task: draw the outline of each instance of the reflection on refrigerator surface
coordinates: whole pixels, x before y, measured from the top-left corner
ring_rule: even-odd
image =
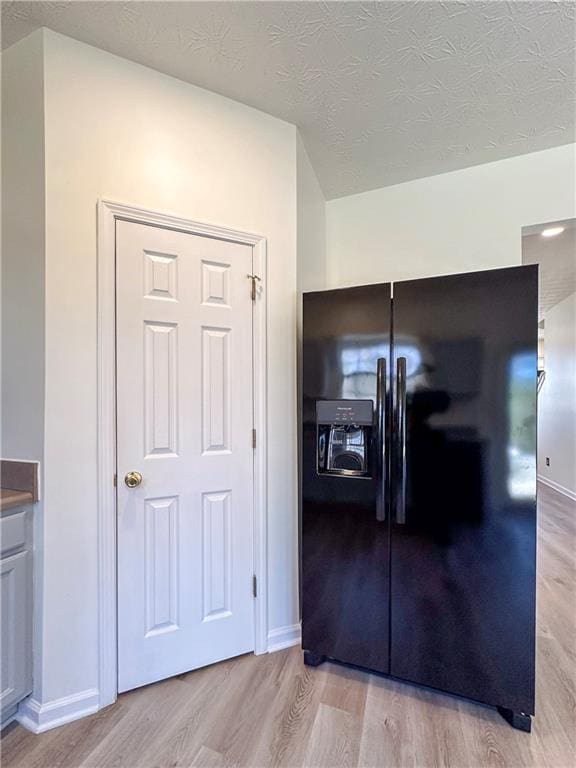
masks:
[[[502,700],[514,690],[518,705],[533,706],[535,516],[536,272],[515,269],[446,277],[396,284],[394,290],[395,359],[397,346],[407,341],[420,349],[421,369],[406,380],[406,484],[404,524],[392,523],[392,582],[391,671],[398,676],[485,700],[486,692]],[[518,679],[527,682],[522,695],[516,688]],[[415,589],[414,572],[419,573],[419,588]]]
[[[536,393],[534,387],[534,372],[536,365],[535,351],[531,350],[526,352],[518,352],[512,355],[508,368],[508,402],[507,406],[508,420],[508,468],[507,490],[511,499],[529,499],[534,497],[536,490],[536,458],[533,450],[536,426],[535,407]]]

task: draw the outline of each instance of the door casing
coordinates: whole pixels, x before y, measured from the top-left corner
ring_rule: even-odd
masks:
[[[255,654],[267,653],[267,522],[266,509],[267,487],[266,331],[267,327],[267,281],[266,270],[267,242],[264,236],[200,222],[172,214],[125,204],[102,198],[97,203],[97,375],[98,381],[97,414],[98,604],[99,709],[112,704],[117,698],[117,582],[116,491],[115,484],[116,462],[116,337],[115,304],[116,299],[115,238],[116,220],[124,220],[253,246],[254,273],[260,277],[253,306],[253,362],[254,424],[257,436],[254,454],[254,571],[258,586],[254,607],[255,627]]]

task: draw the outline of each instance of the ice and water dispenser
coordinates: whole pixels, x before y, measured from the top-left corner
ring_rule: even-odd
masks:
[[[325,400],[316,402],[317,450],[317,469],[319,474],[355,477],[360,476],[368,476],[372,473],[370,460],[372,439],[373,417],[373,404],[371,400]]]

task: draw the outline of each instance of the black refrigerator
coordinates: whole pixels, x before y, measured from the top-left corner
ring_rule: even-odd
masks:
[[[535,689],[536,505],[536,431],[538,267],[525,266],[303,294],[301,502],[301,573],[302,643],[305,664],[314,666],[330,659],[495,706],[514,727],[530,731]]]

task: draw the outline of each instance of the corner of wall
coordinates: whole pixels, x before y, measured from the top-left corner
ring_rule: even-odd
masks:
[[[45,291],[45,154],[43,30],[39,29],[2,52],[2,370],[2,453],[8,458],[43,461]]]
[[[20,704],[16,719],[24,728],[36,734],[44,732],[97,712],[99,707],[99,697],[97,689],[89,689],[67,697],[41,704],[38,700],[31,696]]]
[[[326,287],[326,202],[321,186],[299,130],[297,136],[297,216],[298,250],[298,273],[297,282],[299,295],[306,290],[320,289]]]
[[[2,52],[2,399],[2,455],[8,458],[40,461],[40,484],[44,489],[45,393],[45,214],[46,210],[45,153],[44,29],[38,29]],[[34,566],[33,669],[34,695],[41,699],[43,646],[42,642],[43,546],[43,500],[34,505],[33,521],[35,549]]]

